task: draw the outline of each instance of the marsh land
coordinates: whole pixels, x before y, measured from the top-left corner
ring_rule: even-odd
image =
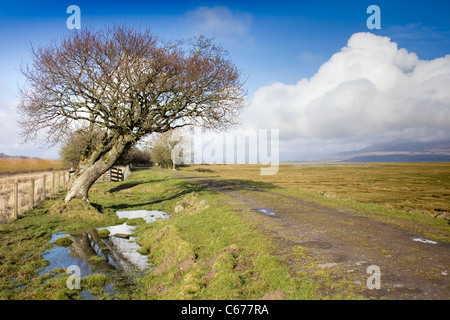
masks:
[[[448,299],[450,295],[448,272],[450,243],[449,204],[450,165],[445,163],[424,164],[378,164],[374,166],[305,166],[281,165],[278,174],[273,176],[259,176],[260,166],[241,165],[191,166],[177,171],[155,168],[135,169],[125,182],[97,183],[90,191],[91,205],[77,200],[64,204],[61,198],[47,200],[15,221],[0,228],[0,299],[175,299]],[[126,222],[115,213],[122,210],[159,210],[167,213],[170,217],[149,223],[133,221],[140,254],[146,256],[150,267],[146,272],[120,275],[127,278],[127,289],[106,272],[82,275],[81,290],[67,289],[66,282],[69,276],[65,271],[66,266],[55,268],[44,274],[40,272],[51,263],[44,258],[46,251],[54,247],[52,236],[62,232],[73,237],[93,228],[101,228]],[[379,289],[369,289],[369,266],[377,266],[381,272]],[[101,263],[101,257],[90,261]]]

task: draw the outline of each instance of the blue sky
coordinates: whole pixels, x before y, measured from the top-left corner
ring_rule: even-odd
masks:
[[[17,116],[13,109],[14,102],[17,98],[17,85],[23,83],[23,78],[18,71],[20,64],[30,62],[30,43],[36,46],[48,44],[52,39],[59,39],[73,31],[66,28],[67,6],[74,4],[81,8],[81,28],[120,24],[136,27],[149,27],[163,39],[189,38],[194,35],[204,34],[214,38],[228,50],[233,60],[248,76],[247,87],[250,101],[258,96],[269,99],[279,93],[273,85],[278,84],[289,91],[302,79],[312,79],[321,67],[346,46],[353,34],[369,32],[380,37],[389,37],[391,42],[417,55],[420,63],[443,57],[450,53],[450,36],[449,1],[217,1],[41,1],[1,2],[0,8],[0,119],[3,124],[0,130],[0,151],[9,154],[57,158],[57,148],[40,147],[32,144],[19,145],[18,130],[14,120]],[[364,146],[376,141],[377,131],[363,132],[359,129],[335,140],[328,135],[299,132],[300,139],[293,139],[292,135],[280,133],[281,140],[286,142],[284,149],[289,150],[281,160],[304,159],[308,150],[317,155]],[[435,123],[413,127],[396,124],[414,140],[432,136],[441,140],[447,133],[439,122],[436,126],[442,129],[432,131]],[[377,4],[381,10],[381,30],[368,30],[366,20],[371,15],[366,13],[367,6]],[[248,121],[249,125],[266,128],[276,125],[282,128],[283,121],[289,121],[289,112],[283,112],[283,106],[279,106],[278,112],[280,120],[274,123],[260,119],[256,122]],[[446,114],[445,106],[448,101],[444,99],[437,110]],[[255,103],[252,107],[262,111],[271,107]],[[382,135],[386,141],[399,135]],[[242,117],[252,117],[252,112],[248,112]],[[304,112],[311,114],[309,105]],[[387,126],[377,125],[378,131]],[[361,38],[358,43],[365,43]],[[297,154],[292,149],[300,150]]]

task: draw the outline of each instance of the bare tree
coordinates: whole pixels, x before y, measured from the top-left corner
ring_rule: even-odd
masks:
[[[192,125],[221,129],[236,123],[237,116],[244,102],[243,80],[240,72],[223,49],[204,37],[199,37],[187,42],[166,43],[159,40],[149,30],[137,31],[124,27],[115,27],[94,31],[85,29],[73,32],[59,43],[54,42],[46,47],[32,48],[32,64],[22,68],[27,83],[20,90],[20,101],[18,107],[21,117],[20,123],[24,140],[37,139],[37,132],[44,132],[49,142],[59,142],[75,122],[96,131],[103,132],[88,158],[80,162],[65,199],[79,198],[88,201],[88,192],[93,183],[116,162],[119,156],[128,150],[144,136],[156,132],[162,133],[174,128]]]
[[[183,128],[179,128],[155,135],[152,140],[148,142],[148,147],[151,151],[151,157],[153,162],[163,167],[170,168],[170,167],[175,171],[177,165],[184,163],[185,160],[189,161],[193,153],[192,151],[191,140],[188,132],[183,130]]]
[[[150,151],[142,150],[135,146],[134,146],[126,153],[121,155],[116,162],[115,165],[128,165],[147,166],[151,166],[152,162],[151,161],[151,155]]]

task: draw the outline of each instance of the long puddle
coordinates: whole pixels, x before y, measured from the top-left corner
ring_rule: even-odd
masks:
[[[92,229],[79,233],[67,235],[63,233],[57,233],[52,236],[50,243],[54,243],[58,238],[69,237],[72,241],[70,245],[66,247],[56,245],[42,254],[43,258],[49,261],[49,265],[39,271],[39,276],[48,273],[54,269],[66,269],[70,266],[77,266],[80,270],[80,276],[83,278],[95,273],[102,273],[108,276],[112,280],[104,289],[111,298],[117,293],[130,292],[134,286],[134,279],[144,274],[151,269],[148,263],[146,255],[142,255],[137,251],[140,247],[136,242],[136,237],[132,236],[136,227],[128,225],[126,222],[120,225],[111,226],[104,228]],[[159,219],[168,219],[169,215],[162,211],[153,211],[140,210],[136,211],[117,211],[118,218],[143,218],[147,224]],[[83,300],[96,299],[86,290],[81,290],[81,296]],[[107,237],[100,237],[99,230],[106,229],[110,232]]]

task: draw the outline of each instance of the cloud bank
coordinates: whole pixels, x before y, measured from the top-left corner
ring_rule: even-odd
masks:
[[[355,144],[362,141],[389,140],[397,139],[426,141],[450,138],[450,55],[429,61],[419,59],[417,55],[397,46],[390,38],[367,33],[355,33],[348,41],[347,45],[323,64],[315,75],[309,79],[303,79],[293,85],[277,83],[261,88],[255,92],[250,107],[246,112],[244,125],[261,128],[280,128],[280,139],[338,141]]]

